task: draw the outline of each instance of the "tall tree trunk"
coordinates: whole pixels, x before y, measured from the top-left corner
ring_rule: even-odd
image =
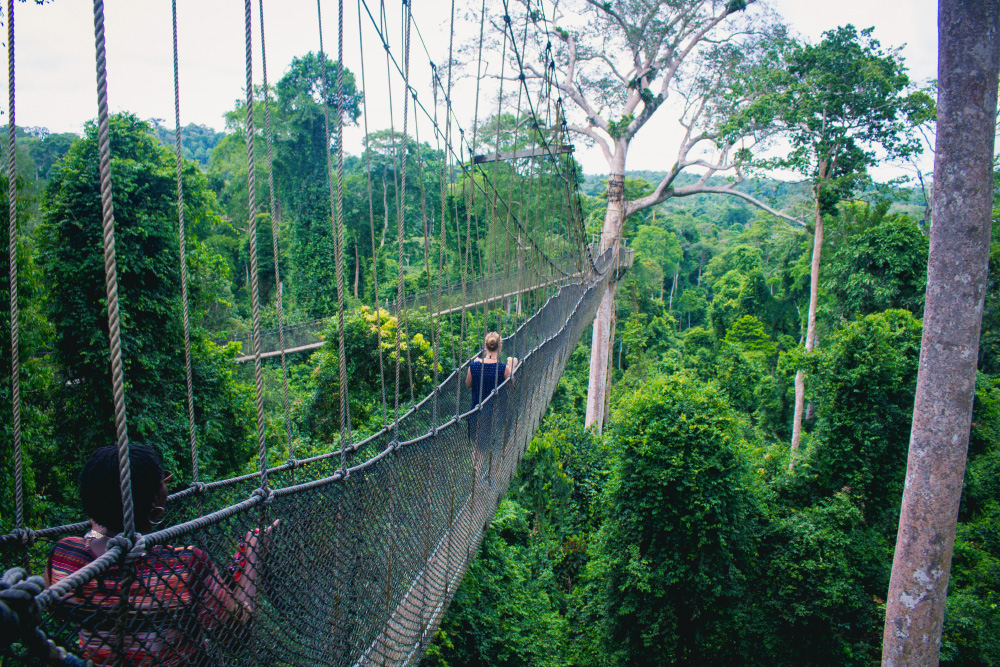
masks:
[[[668,306],[668,313],[672,308],[672,300],[674,295],[675,289],[679,275],[679,262],[672,282]],[[662,296],[661,299],[662,302]]]
[[[882,660],[886,667],[938,665],[943,618],[970,432],[991,233],[992,173],[998,74],[1000,67],[1000,0],[941,0],[939,4],[939,89],[933,209],[922,342],[906,476],[891,579],[887,597]]]
[[[355,265],[354,290],[354,298],[357,299],[359,290],[360,268],[359,251],[357,242],[355,242]]]
[[[614,358],[613,343],[615,338],[617,319],[616,314],[613,310],[612,315],[611,332],[609,338],[610,343],[607,367],[607,378],[604,397],[604,404],[602,414],[601,431],[607,424],[607,420],[610,409],[610,401],[614,363]]]
[[[821,254],[823,239],[823,222],[820,202],[821,186],[818,182],[815,189],[816,199],[816,215],[810,281],[810,299],[807,320],[807,328],[805,342],[805,351],[808,355],[813,351],[815,343],[815,328]],[[798,370],[794,379],[795,397],[790,453],[789,470],[793,469],[799,449],[804,408],[804,375],[802,370]]]
[[[603,432],[605,400],[610,349],[611,324],[614,308],[616,285],[613,276],[598,308],[593,325],[587,404],[585,428],[595,424],[598,433]],[[601,240],[601,252],[611,248],[617,248],[624,215],[624,157],[622,154],[619,171],[613,171],[608,180],[608,205]]]

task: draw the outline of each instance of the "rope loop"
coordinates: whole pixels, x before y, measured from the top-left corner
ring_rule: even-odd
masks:
[[[34,656],[55,664],[61,664],[73,667],[92,667],[93,662],[76,657],[47,637],[45,633],[38,627],[42,620],[41,608],[36,598],[45,590],[45,582],[41,576],[29,576],[23,568],[17,567],[5,572],[0,580],[0,648],[5,650],[14,642],[20,643]]]
[[[27,546],[33,543],[35,539],[35,531],[25,528],[16,528],[9,532],[22,546]]]
[[[345,481],[351,476],[350,469],[346,468],[341,468],[336,472],[341,475],[341,481]]]
[[[195,482],[191,485],[195,490],[195,494],[200,496],[204,494],[207,490],[207,485],[203,482]]]
[[[131,563],[145,554],[146,548],[146,541],[144,536],[137,532],[133,534],[135,538],[134,542],[124,534],[120,534],[110,538],[107,544],[107,550],[117,546],[125,556],[125,563]]]
[[[23,568],[17,567],[5,572],[0,580],[0,638],[5,646],[16,641],[23,641],[27,644],[35,644],[37,626],[41,621],[41,610],[35,598],[45,589],[45,583],[41,576],[29,576]]]
[[[252,492],[251,496],[258,496],[262,498],[262,503],[265,505],[271,505],[275,499],[274,490],[269,487],[265,488],[261,488],[259,487]]]

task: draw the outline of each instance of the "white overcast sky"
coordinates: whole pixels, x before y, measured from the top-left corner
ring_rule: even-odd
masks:
[[[44,6],[16,3],[17,125],[46,127],[55,132],[81,132],[84,122],[96,115],[92,4],[84,0],[56,0]],[[232,0],[179,0],[182,124],[197,123],[223,129],[223,112],[232,109],[244,86],[243,3]],[[106,0],[109,84],[111,111],[129,110],[144,118],[161,118],[173,128],[170,0]],[[875,36],[886,46],[901,46],[913,80],[922,81],[936,77],[937,43],[936,3],[931,0],[840,0],[836,2],[816,2],[805,0],[767,0],[798,35],[809,42],[819,41],[822,31],[850,23],[860,28],[875,26]],[[269,79],[274,84],[294,56],[319,50],[315,0],[265,0]],[[364,16],[367,87],[371,128],[387,127],[389,99],[376,89],[387,89],[385,58]],[[674,158],[663,150],[676,131],[675,122],[665,116],[642,131],[630,152],[629,169],[667,169]],[[442,62],[446,57],[448,0],[413,0],[413,14],[433,59]],[[357,3],[346,0],[344,61],[360,80]],[[323,0],[324,44],[328,52],[336,52],[336,2]],[[421,101],[429,100],[427,59],[420,48],[412,53],[412,77],[422,92]],[[583,149],[576,153],[587,173],[605,173],[606,167],[597,149]],[[463,81],[457,89],[455,98],[469,106],[474,96],[474,83]],[[358,145],[359,129],[348,132],[347,148]],[[255,55],[255,83],[261,82],[259,51]],[[393,110],[398,130],[401,116],[398,96]],[[430,138],[429,125],[420,125],[422,141]],[[400,1],[392,0],[386,5],[398,14]],[[256,40],[257,1],[253,1]]]

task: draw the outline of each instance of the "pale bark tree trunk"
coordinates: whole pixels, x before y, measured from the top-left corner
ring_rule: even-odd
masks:
[[[607,421],[610,409],[610,400],[612,384],[612,372],[614,365],[614,357],[613,344],[616,334],[617,317],[615,311],[612,309],[612,317],[611,330],[609,338],[610,344],[607,368],[607,377],[605,389],[604,402],[602,413],[601,430],[607,425]]]
[[[887,667],[932,667],[938,664],[946,596],[970,432],[991,230],[992,172],[1000,45],[1000,0],[941,0],[939,6],[939,89],[933,209],[922,342],[906,476],[884,627],[882,663]]]
[[[814,240],[812,255],[810,283],[810,299],[807,317],[807,328],[805,342],[805,354],[811,353],[814,348],[816,334],[815,330],[820,266],[823,237],[823,222],[820,204],[820,195],[821,185],[816,185],[816,214]],[[793,470],[799,449],[804,408],[804,375],[802,370],[798,370],[794,379],[795,397],[789,465],[789,470]]]
[[[679,264],[678,264],[672,283],[669,300],[668,307],[668,312],[672,311],[672,302],[677,282],[679,275]]]
[[[600,304],[593,325],[589,379],[585,428],[595,424],[597,433],[601,433],[605,419],[605,402],[610,355],[610,339],[612,318],[614,310],[616,283],[612,278]],[[624,194],[624,151],[619,151],[620,169],[609,176],[607,189],[608,195],[608,206],[601,238],[601,252],[618,246],[620,233],[624,216],[625,199]]]

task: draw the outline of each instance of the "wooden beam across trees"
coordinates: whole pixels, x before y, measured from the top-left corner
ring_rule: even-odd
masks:
[[[524,149],[479,155],[473,157],[472,164],[481,164],[500,161],[507,161],[517,159],[535,157],[542,157],[551,155],[566,154],[574,152],[574,146],[570,145],[560,145],[529,149]]]

